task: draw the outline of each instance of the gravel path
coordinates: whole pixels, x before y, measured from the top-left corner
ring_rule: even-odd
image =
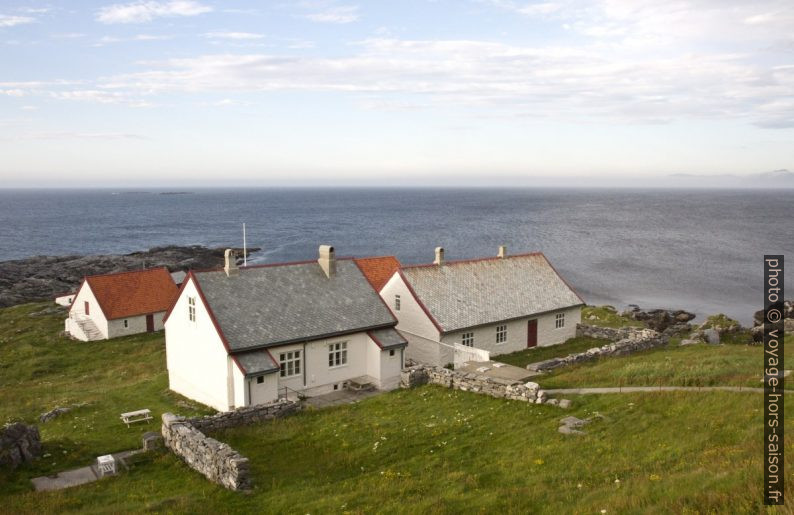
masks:
[[[548,394],[597,394],[620,393],[652,392],[667,391],[691,391],[695,392],[716,391],[746,392],[763,393],[765,389],[757,387],[725,386],[712,386],[694,387],[672,386],[625,386],[623,387],[603,387],[581,388],[557,389],[543,389]],[[794,393],[794,390],[785,390],[785,394]]]

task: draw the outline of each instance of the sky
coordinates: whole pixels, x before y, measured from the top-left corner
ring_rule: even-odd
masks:
[[[48,2],[3,0],[0,4],[0,187],[362,185],[542,184],[551,180],[570,185],[607,178],[647,180],[671,174],[742,175],[794,168],[794,5],[790,0],[672,0],[522,1],[500,0],[412,0],[364,2],[324,0],[259,2],[194,0],[124,2]]]

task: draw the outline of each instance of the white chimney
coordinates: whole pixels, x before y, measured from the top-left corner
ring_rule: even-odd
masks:
[[[236,276],[239,272],[236,262],[236,254],[234,250],[230,249],[226,249],[224,255],[225,262],[224,269],[225,272],[228,277]]]
[[[319,248],[319,255],[318,262],[324,272],[328,278],[332,277],[336,272],[336,265],[334,247],[329,245],[321,245]]]
[[[507,254],[507,249],[506,245],[501,245],[500,247],[499,245],[497,257],[501,258],[505,258]]]
[[[443,265],[444,261],[444,248],[442,247],[436,247],[435,250],[435,259],[433,263],[433,264],[440,265],[438,266]]]

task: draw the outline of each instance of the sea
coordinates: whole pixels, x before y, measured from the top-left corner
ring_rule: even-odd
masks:
[[[499,245],[507,245],[508,253],[542,251],[588,303],[687,309],[702,316],[721,312],[749,324],[755,311],[762,309],[763,257],[766,253],[794,256],[794,190],[530,189],[202,189],[186,191],[144,190],[0,190],[0,262],[36,255],[120,254],[166,245],[242,246],[245,222],[247,246],[263,249],[250,257],[251,264],[313,259],[320,244],[333,244],[338,256],[396,255],[404,264],[432,262],[437,245],[445,248],[447,260],[494,256]],[[794,299],[793,261],[785,274],[791,293],[786,296]]]

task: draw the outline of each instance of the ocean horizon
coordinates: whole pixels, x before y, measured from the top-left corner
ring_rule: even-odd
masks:
[[[588,303],[689,309],[700,316],[721,312],[750,324],[753,312],[762,308],[762,255],[794,253],[794,234],[788,222],[794,214],[794,190],[535,188],[332,188],[288,187],[266,188],[153,188],[37,189],[0,189],[0,261],[43,255],[122,254],[164,245],[243,246],[242,224],[246,223],[247,245],[263,249],[252,256],[251,264],[314,259],[319,244],[333,244],[340,256],[396,255],[404,264],[431,262],[435,246],[444,246],[449,261],[495,255],[499,245],[507,245],[509,254],[542,251]]]

